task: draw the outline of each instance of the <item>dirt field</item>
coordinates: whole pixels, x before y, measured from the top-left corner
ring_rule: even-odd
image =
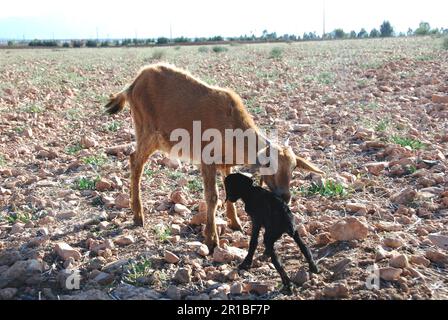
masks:
[[[316,42],[287,44],[227,46],[228,50],[220,53],[195,47],[153,49],[123,48],[111,49],[0,50],[0,299],[390,299],[448,299],[448,175],[448,51],[441,50],[441,39],[413,38],[403,39]],[[221,236],[224,249],[210,256],[202,245],[202,185],[198,169],[188,164],[171,163],[161,154],[155,154],[147,164],[142,183],[142,196],[148,224],[145,228],[134,228],[128,200],[129,180],[128,156],[134,138],[129,109],[114,117],[105,116],[102,108],[109,95],[123,88],[143,65],[163,60],[185,69],[208,83],[231,88],[240,94],[257,123],[262,129],[277,129],[281,139],[289,138],[295,153],[311,160],[327,173],[325,179],[297,171],[292,180],[293,198],[291,208],[296,215],[300,232],[317,259],[322,273],[309,277],[305,260],[293,242],[286,236],[277,243],[278,252],[290,276],[297,283],[291,295],[282,292],[280,278],[271,263],[256,259],[251,271],[237,272],[236,267],[248,244],[250,224],[239,203],[239,215],[245,223],[245,234],[227,229],[223,207],[219,209]],[[365,284],[375,263],[379,269],[378,288],[368,289]],[[81,277],[79,290],[68,290],[67,283],[77,286],[72,270],[78,270]],[[173,199],[186,205],[174,209]],[[255,257],[260,257],[263,251],[260,246]]]

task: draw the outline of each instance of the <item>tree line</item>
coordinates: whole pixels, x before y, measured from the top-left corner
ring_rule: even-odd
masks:
[[[384,21],[378,29],[374,28],[368,32],[364,27],[359,31],[354,30],[347,32],[340,28],[338,28],[329,33],[324,34],[323,37],[314,32],[306,32],[302,35],[288,34],[279,35],[275,32],[269,32],[265,29],[260,36],[250,35],[243,35],[236,37],[221,37],[223,36],[189,38],[184,36],[171,39],[166,37],[142,39],[135,38],[131,39],[102,40],[98,39],[61,41],[63,40],[42,40],[36,39],[29,41],[22,41],[18,42],[12,41],[8,41],[8,46],[23,45],[27,45],[33,47],[71,47],[75,48],[88,47],[108,47],[112,46],[116,47],[165,45],[176,44],[196,44],[213,43],[226,41],[231,42],[264,42],[262,41],[270,42],[281,41],[285,42],[300,41],[328,40],[337,39],[352,39],[375,38],[416,36],[435,35],[435,36],[448,35],[448,29],[440,28],[431,28],[430,24],[426,22],[421,22],[415,30],[409,28],[407,32],[396,33],[392,25],[389,21]]]

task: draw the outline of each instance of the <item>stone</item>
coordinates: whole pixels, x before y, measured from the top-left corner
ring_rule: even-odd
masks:
[[[186,268],[179,268],[176,272],[173,280],[180,284],[185,284],[190,283],[191,279],[191,270]]]
[[[179,235],[181,232],[181,226],[177,224],[172,224],[171,227],[171,234],[174,235]]]
[[[114,243],[117,245],[122,246],[126,246],[135,243],[135,240],[133,236],[131,235],[122,235],[124,236],[120,236],[114,239]]]
[[[330,233],[333,239],[340,241],[347,241],[365,239],[368,235],[369,230],[367,225],[363,222],[362,222],[357,218],[353,217],[349,217],[339,221],[334,224],[330,227]]]
[[[165,249],[164,260],[167,262],[171,264],[175,264],[179,262],[180,260],[180,258],[176,255],[170,251],[166,250]]]
[[[336,283],[328,286],[323,289],[323,293],[325,297],[332,298],[348,298],[349,294],[349,291],[346,284],[344,283]]]
[[[367,207],[365,204],[359,203],[346,203],[346,205],[345,206],[347,211],[351,213],[358,213],[367,214]]]
[[[332,242],[331,234],[327,232],[325,232],[317,235],[316,240],[316,245],[317,245],[321,246],[326,245]]]
[[[205,257],[209,255],[209,253],[210,253],[208,248],[207,245],[203,244],[201,244],[201,246],[197,249],[197,253],[201,256]]]
[[[18,251],[14,250],[9,250],[5,251],[0,251],[0,266],[5,265],[9,266],[22,259],[22,257],[20,253]]]
[[[448,104],[448,95],[434,94],[432,96],[432,102],[435,103],[444,104]]]
[[[243,292],[243,288],[244,288],[242,284],[238,282],[236,282],[232,284],[230,288],[230,294],[235,295],[241,295]]]
[[[234,247],[228,246],[224,248],[219,247],[215,248],[213,254],[213,260],[214,262],[223,263],[229,263],[235,260],[237,260],[242,261],[245,257],[247,255],[247,251]]]
[[[167,288],[166,294],[171,300],[181,300],[181,291],[177,286],[171,285]]]
[[[121,209],[125,209],[130,208],[130,204],[129,195],[124,193],[120,193],[115,199],[114,203],[116,208]]]
[[[448,264],[448,255],[439,251],[433,250],[434,249],[430,249],[428,250],[427,250],[425,255],[427,259],[428,259],[432,262],[441,264],[445,265]]]
[[[412,255],[409,260],[411,264],[420,265],[426,267],[428,267],[431,263],[432,262],[423,256],[417,255]]]
[[[114,296],[115,296],[121,300],[160,300],[161,296],[157,291],[143,287],[136,287],[125,283],[121,283],[113,292]]]
[[[95,189],[98,191],[103,191],[112,190],[113,188],[113,183],[110,181],[104,178],[101,178],[101,179],[95,182]]]
[[[90,289],[86,291],[79,291],[72,295],[64,295],[60,296],[61,301],[62,300],[93,300],[97,301],[98,300],[112,300],[112,299],[107,293],[102,291],[98,289]]]
[[[180,167],[181,165],[181,164],[180,160],[176,159],[171,159],[167,157],[164,157],[160,162],[162,165],[171,169],[176,169]]]
[[[73,248],[69,245],[68,244],[63,242],[60,242],[55,245],[54,249],[58,256],[64,260],[64,261],[70,258],[72,258],[75,260],[81,260],[81,253],[77,250]]]
[[[436,234],[430,234],[429,233],[428,238],[434,245],[439,247],[440,248],[446,250],[448,250],[448,236],[444,235]]]
[[[405,268],[409,267],[409,262],[407,256],[404,254],[397,254],[399,255],[395,255],[389,260],[389,264],[391,267],[404,269]]]
[[[174,210],[176,213],[183,214],[188,214],[192,212],[184,205],[178,203],[174,205]]]
[[[170,195],[170,199],[173,203],[178,204],[184,205],[184,206],[188,205],[188,201],[184,193],[180,190],[175,190],[177,191],[173,191]]]
[[[17,261],[5,271],[0,274],[0,289],[7,287],[17,287],[23,285],[34,285],[38,284],[41,280],[41,276],[44,269],[43,263],[39,260],[33,259],[28,260],[23,260]]]
[[[98,142],[94,139],[89,137],[83,136],[82,138],[81,136],[80,145],[85,149],[87,149],[92,148],[98,146]]]
[[[113,282],[114,280],[114,276],[111,274],[103,272],[99,272],[98,275],[95,276],[93,280],[99,284],[102,285],[107,285]]]
[[[387,281],[395,281],[399,280],[401,275],[403,271],[402,269],[390,267],[383,267],[385,268],[380,268],[379,272],[380,274],[380,278]]]
[[[294,132],[298,132],[302,133],[307,131],[311,129],[311,124],[296,124],[292,126],[292,131]]]
[[[300,270],[292,277],[291,281],[297,285],[299,286],[303,286],[309,279],[309,275],[305,268],[300,268]]]
[[[410,188],[406,188],[406,189],[400,192],[398,192],[392,195],[390,198],[392,202],[399,205],[402,204],[408,204],[412,202],[417,196],[418,195],[417,191],[414,190]]]
[[[205,224],[207,220],[207,216],[206,212],[200,212],[196,214],[191,218],[190,223],[192,225],[198,225]]]
[[[11,228],[10,233],[11,234],[16,234],[21,233],[25,230],[24,229],[25,224],[24,223],[16,222],[16,224],[15,222]]]
[[[270,286],[266,284],[258,282],[248,282],[245,286],[245,291],[249,292],[250,293],[254,293],[259,295],[263,295],[267,294],[270,290]]]
[[[385,238],[383,241],[384,246],[391,248],[395,248],[393,249],[399,248],[403,246],[403,242],[400,238],[392,237],[387,237],[389,238]]]
[[[387,162],[371,162],[373,163],[368,163],[364,166],[367,168],[368,172],[376,176],[380,175],[383,170],[388,167],[389,163]]]
[[[3,288],[5,289],[0,289],[0,300],[11,300],[17,294],[18,290],[17,288]]]

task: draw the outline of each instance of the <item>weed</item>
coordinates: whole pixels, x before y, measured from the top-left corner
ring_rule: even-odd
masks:
[[[418,150],[423,149],[426,145],[422,142],[421,141],[410,138],[398,136],[392,136],[390,140],[394,143],[399,145],[403,147],[408,147],[412,149],[413,150]]]
[[[273,59],[281,59],[283,53],[283,49],[279,47],[274,47],[270,52],[270,58]]]
[[[309,189],[302,189],[302,193],[306,195],[314,195],[318,194],[325,197],[342,197],[346,195],[347,195],[347,191],[343,185],[332,181],[328,181],[324,183],[326,184],[320,185],[321,184],[312,183],[310,187],[307,188]]]

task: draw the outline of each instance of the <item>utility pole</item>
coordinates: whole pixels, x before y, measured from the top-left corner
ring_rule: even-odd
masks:
[[[326,33],[325,26],[326,28],[325,24],[326,20],[325,22],[326,15],[325,0],[323,0],[323,30],[322,39],[323,41]]]
[[[97,26],[96,28],[96,35],[97,43],[99,40],[99,30]]]
[[[170,22],[170,43],[172,43],[172,25]]]

